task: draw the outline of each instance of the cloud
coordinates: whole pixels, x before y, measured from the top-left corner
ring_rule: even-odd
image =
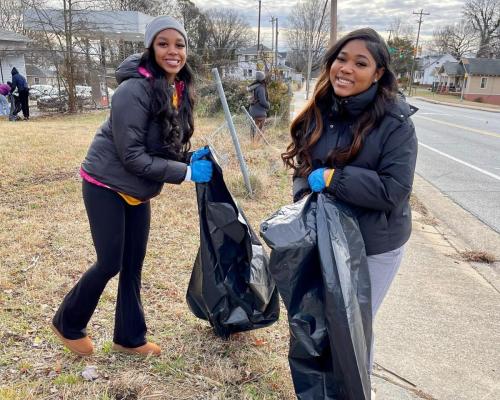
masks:
[[[430,14],[423,16],[423,22],[421,26],[421,37],[423,41],[430,40],[433,32],[436,27],[460,21],[464,0],[442,0],[438,2],[434,0],[351,0],[338,2],[338,21],[345,32],[362,27],[370,26],[385,36],[390,25],[394,18],[398,17],[414,26],[416,33],[418,26],[418,16],[413,14],[421,9]],[[238,0],[194,0],[195,4],[202,9],[213,8],[236,8],[249,24],[253,27],[257,27],[258,21],[258,1]],[[271,27],[270,16],[278,17],[282,33],[281,40],[284,41],[287,24],[287,17],[291,9],[296,5],[298,1],[288,0],[262,0],[261,19],[261,28]]]

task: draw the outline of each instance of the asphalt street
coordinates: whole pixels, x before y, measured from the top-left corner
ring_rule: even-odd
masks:
[[[489,112],[435,104],[411,98],[407,101],[420,109],[413,117],[419,142],[419,150],[416,173],[431,183],[447,196],[500,234],[500,113]]]

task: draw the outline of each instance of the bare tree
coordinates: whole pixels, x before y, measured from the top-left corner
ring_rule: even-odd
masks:
[[[468,54],[473,52],[476,48],[476,36],[473,27],[466,21],[462,21],[452,25],[447,25],[443,27],[436,29],[433,34],[433,43],[436,51],[441,54],[448,53],[459,59]]]
[[[172,14],[181,21],[188,35],[189,47],[193,50],[201,53],[207,46],[208,38],[208,24],[206,17],[192,1],[188,0],[177,0],[177,3],[173,10],[170,10],[170,14]]]
[[[88,36],[89,31],[88,27],[89,21],[87,20],[88,10],[95,7],[95,1],[89,0],[59,0],[58,4],[61,8],[55,9],[47,8],[46,0],[24,0],[28,7],[24,15],[24,24],[30,35],[37,38],[39,43],[51,54],[58,77],[62,77],[62,84],[68,93],[68,112],[75,112],[77,108],[75,85],[79,62],[76,49],[79,38],[84,38]]]
[[[251,42],[252,38],[252,33],[249,25],[245,22],[240,14],[235,9],[209,9],[206,14],[208,29],[209,47],[212,51],[210,55],[210,60],[213,65],[219,66],[224,64],[233,58],[236,50],[242,47],[248,46]]]
[[[26,7],[25,3],[21,0],[0,0],[0,29],[21,33],[23,29],[22,28],[22,19],[23,13]]]
[[[477,53],[477,57],[488,57],[493,51],[493,47],[495,43],[499,38],[500,30],[500,0],[467,0],[464,6],[463,12],[464,16],[472,25],[478,37],[479,44],[479,48]]]
[[[296,70],[306,73],[308,61],[309,48],[310,49],[313,65],[317,64],[323,55],[328,46],[330,30],[330,9],[326,7],[327,0],[318,1],[314,0],[305,0],[307,1],[297,3],[288,17],[288,28],[287,39],[290,50],[289,55],[289,61]]]
[[[401,17],[394,17],[391,21],[389,26],[390,38],[402,38],[414,40],[415,38],[415,28],[414,26],[403,21]]]

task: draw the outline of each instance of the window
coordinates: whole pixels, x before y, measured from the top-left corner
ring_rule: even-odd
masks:
[[[482,89],[486,88],[487,84],[487,79],[489,78],[485,77],[482,77],[481,79],[480,88]]]
[[[37,84],[41,83],[40,82],[40,81],[39,77],[35,77],[34,79],[34,83]]]

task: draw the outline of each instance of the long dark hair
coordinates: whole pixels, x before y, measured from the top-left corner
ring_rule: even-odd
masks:
[[[153,45],[142,54],[140,65],[150,72],[152,76],[149,80],[151,85],[151,106],[153,115],[156,121],[160,124],[163,135],[163,143],[161,155],[167,158],[181,161],[185,159],[187,153],[191,146],[190,142],[194,129],[193,111],[195,102],[194,83],[193,73],[187,62],[176,76],[176,80],[184,82],[185,88],[177,110],[172,104],[173,92],[174,88],[168,83],[165,72],[156,62]]]
[[[323,66],[322,71],[314,90],[313,96],[306,106],[293,121],[290,128],[292,140],[282,158],[286,166],[294,169],[296,175],[305,177],[313,170],[310,150],[318,141],[323,131],[322,112],[325,108],[324,104],[331,104],[334,98],[334,92],[330,80],[330,68],[340,52],[349,41],[356,40],[362,40],[377,64],[377,69],[384,68],[384,73],[378,81],[377,93],[375,99],[357,119],[353,126],[353,140],[350,146],[330,152],[328,159],[328,165],[337,167],[345,165],[357,155],[362,147],[366,135],[381,122],[388,104],[396,97],[397,89],[396,78],[390,67],[390,56],[386,43],[377,32],[370,28],[366,28],[353,31],[340,39],[328,49],[323,59]]]

